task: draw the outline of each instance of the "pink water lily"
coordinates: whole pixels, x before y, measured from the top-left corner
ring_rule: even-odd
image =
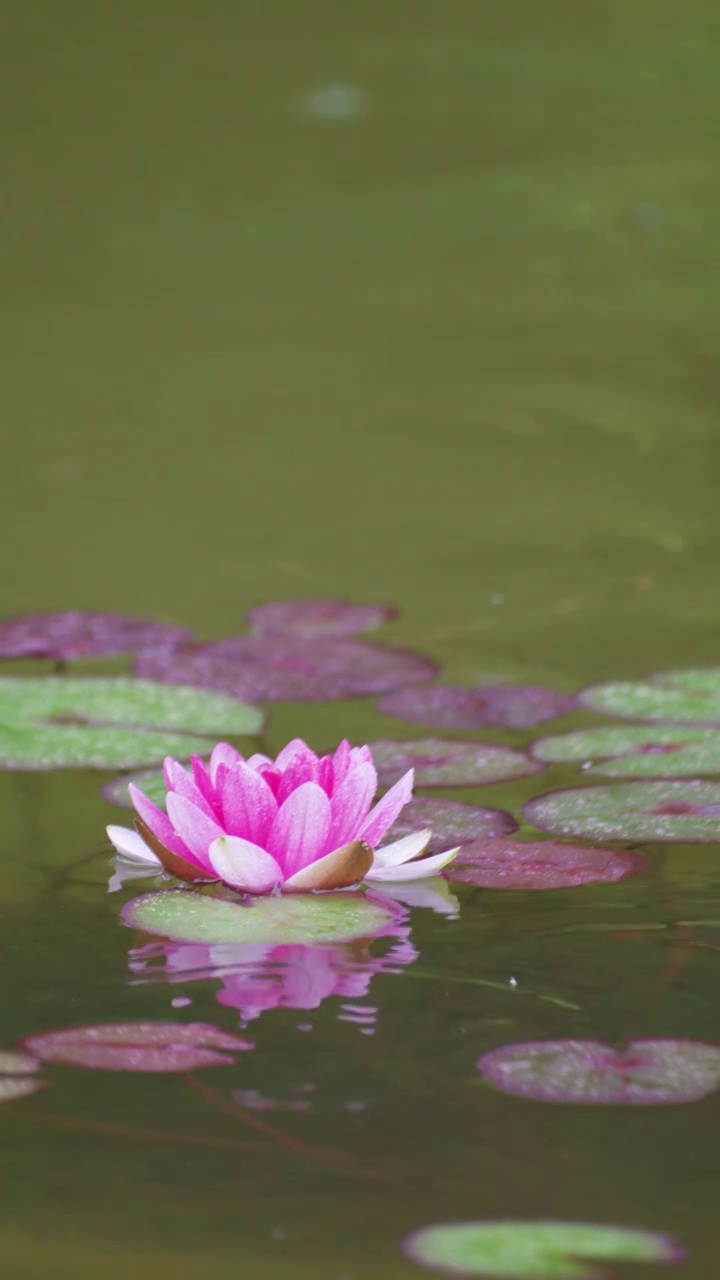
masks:
[[[155,867],[186,880],[219,880],[237,891],[254,894],[340,889],[368,881],[405,881],[435,874],[457,854],[457,848],[422,859],[432,833],[427,828],[383,846],[381,842],[412,796],[413,772],[412,768],[373,806],[378,781],[370,749],[342,742],[333,755],[318,757],[301,739],[294,739],[273,759],[258,753],[246,760],[235,748],[223,742],[214,748],[208,764],[193,756],[191,773],[169,757],[163,765],[167,792],[165,813],[131,783],[128,789],[137,814],[135,831],[112,825],[107,828],[109,838],[122,859],[137,864],[139,870]]]

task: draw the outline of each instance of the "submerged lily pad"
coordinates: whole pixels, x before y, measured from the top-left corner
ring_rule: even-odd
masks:
[[[238,1036],[223,1032],[211,1025],[198,1023],[184,1024],[161,1022],[129,1022],[61,1029],[29,1036],[23,1042],[31,1052],[44,1061],[102,1070],[149,1072],[182,1072],[210,1066],[233,1064],[234,1060],[226,1051],[235,1052],[254,1048],[252,1043]]]
[[[595,845],[562,843],[554,840],[525,842],[497,838],[479,840],[463,846],[454,860],[442,873],[448,880],[485,888],[528,890],[547,890],[568,888],[596,882],[612,883],[632,875],[640,874],[647,866],[646,860],[639,855]]]
[[[509,812],[442,798],[415,797],[405,806],[383,843],[388,843],[425,828],[432,828],[432,835],[428,848],[428,852],[437,852],[484,837],[509,835],[517,830],[517,823]]]
[[[477,1063],[479,1073],[495,1087],[504,1092],[551,1103],[640,1105],[658,1105],[695,1102],[716,1091],[720,1086],[720,1045],[683,1039],[641,1039],[628,1042],[620,1049],[589,1040],[561,1040],[508,1045],[484,1054]]]
[[[683,1253],[676,1243],[662,1234],[638,1229],[583,1223],[543,1221],[476,1221],[432,1226],[417,1231],[405,1241],[405,1251],[415,1262],[451,1275],[488,1277],[493,1279],[522,1280],[531,1277],[535,1280],[599,1280],[600,1274],[594,1266],[586,1266],[584,1261],[670,1263],[682,1261]]]
[[[415,771],[415,786],[420,787],[442,787],[447,788],[488,784],[528,776],[543,770],[544,766],[528,757],[525,753],[511,748],[497,745],[448,739],[428,738],[416,740],[378,740],[370,745],[381,785],[390,786],[412,767]]]
[[[195,752],[208,752],[208,741],[197,734],[229,735],[255,733],[262,723],[262,713],[255,708],[226,697],[191,688],[168,688],[161,684],[124,677],[108,679],[47,677],[0,677],[0,767],[19,769],[47,769],[76,767],[121,768],[154,763],[169,754],[183,759]]]
[[[272,946],[290,943],[323,945],[380,935],[398,919],[398,910],[387,903],[359,893],[336,893],[318,896],[308,894],[280,897],[256,897],[250,902],[233,902],[185,890],[165,890],[141,896],[126,904],[122,912],[123,921],[130,927],[175,941],[211,944],[251,943]]]
[[[694,779],[689,781],[640,782],[583,788],[579,787],[547,793],[527,802],[521,811],[528,821],[540,829],[562,836],[606,840],[614,839],[652,842],[712,842],[720,840],[720,783]]]
[[[544,762],[581,762],[586,773],[612,777],[664,777],[720,774],[720,732],[711,729],[670,726],[645,727],[632,725],[588,729],[540,739],[531,746],[532,756]]]
[[[119,807],[131,810],[133,808],[128,789],[130,782],[135,785],[150,799],[158,806],[164,808],[167,792],[167,788],[162,769],[152,769],[126,773],[120,777],[112,779],[101,788],[101,793],[107,801]],[[207,753],[207,744],[202,748]]]
[[[137,674],[171,684],[188,684],[221,691],[234,697],[251,699],[255,702],[278,701],[326,701],[381,693],[413,682],[430,680],[438,671],[437,664],[430,659],[401,649],[344,639],[319,639],[293,636],[241,635],[210,644],[182,648],[170,653],[149,653],[140,656],[136,664]]]
[[[191,633],[187,629],[160,622],[130,617],[121,614],[68,611],[65,612],[22,616],[0,621],[0,659],[32,657],[58,661],[68,661],[81,658],[121,655],[159,648],[171,648],[188,639]]]
[[[586,707],[604,714],[645,721],[658,721],[720,726],[720,669],[661,672],[642,682],[614,682],[588,687],[579,696],[580,703]]]
[[[450,685],[435,685],[415,686],[387,694],[378,704],[380,710],[399,719],[447,730],[477,730],[486,727],[529,728],[548,720],[566,715],[576,706],[577,698],[545,687],[507,684],[491,684],[469,687]]]
[[[359,604],[330,599],[310,600],[306,599],[283,602],[272,602],[255,607],[247,615],[252,631],[259,635],[292,636],[323,639],[348,637],[375,629],[395,616],[395,611],[379,605]]]

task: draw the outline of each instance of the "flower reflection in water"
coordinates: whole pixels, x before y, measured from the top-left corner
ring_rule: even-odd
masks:
[[[130,970],[140,982],[166,982],[174,984],[211,980],[221,983],[215,999],[223,1006],[237,1009],[242,1024],[251,1021],[273,1008],[315,1010],[330,996],[342,1000],[338,1019],[356,1024],[362,1034],[373,1034],[378,1007],[360,1002],[367,998],[372,980],[377,974],[398,974],[419,956],[411,941],[406,912],[395,903],[385,903],[393,910],[386,928],[369,939],[321,945],[302,943],[272,945],[257,943],[208,944],[177,941],[154,941],[130,950]],[[385,939],[385,954],[371,954],[370,943],[379,938]]]

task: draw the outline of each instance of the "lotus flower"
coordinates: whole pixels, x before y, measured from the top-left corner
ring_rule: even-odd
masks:
[[[247,760],[231,745],[221,743],[213,749],[208,766],[198,757],[192,757],[192,774],[168,757],[163,771],[168,790],[165,813],[131,783],[128,790],[138,816],[135,831],[109,825],[108,837],[122,858],[143,867],[154,866],[182,879],[193,881],[220,881],[239,892],[257,894],[339,889],[370,881],[404,881],[424,878],[438,871],[456,855],[457,849],[421,859],[432,834],[428,828],[383,846],[381,842],[412,795],[412,768],[372,807],[378,780],[369,747],[353,748],[344,740],[332,756],[318,757],[301,739],[294,739],[273,759],[258,753]]]

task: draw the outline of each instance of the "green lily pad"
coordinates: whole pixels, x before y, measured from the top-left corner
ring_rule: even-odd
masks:
[[[122,913],[123,920],[129,927],[176,941],[210,944],[249,943],[274,946],[289,943],[324,945],[352,941],[383,933],[398,917],[391,907],[358,893],[336,893],[320,896],[306,895],[256,898],[249,904],[232,902],[185,890],[166,890],[143,895],[126,904]]]
[[[413,1260],[430,1268],[454,1275],[517,1279],[532,1277],[538,1280],[591,1280],[600,1273],[583,1261],[669,1263],[682,1261],[682,1252],[675,1242],[661,1234],[643,1230],[585,1223],[501,1221],[456,1223],[428,1227],[416,1232],[405,1241],[405,1250]]]
[[[105,799],[116,806],[127,809],[133,808],[128,789],[129,783],[134,783],[153,803],[164,809],[167,792],[167,787],[162,770],[152,769],[127,773],[118,778],[113,779],[102,787],[102,794]],[[207,754],[207,743],[203,749]],[[183,762],[187,768],[187,762]]]
[[[229,697],[189,687],[167,685],[125,677],[106,679],[46,677],[42,678],[0,677],[0,767],[19,769],[49,769],[75,767],[122,768],[153,764],[167,755],[183,757],[208,751],[208,740],[197,735],[235,735],[256,733],[263,720],[259,710]]]
[[[587,729],[539,739],[531,748],[532,756],[544,762],[582,762],[583,770],[589,774],[613,777],[692,777],[705,774],[720,774],[720,732],[712,729],[671,726],[622,726]]]
[[[606,715],[615,715],[636,720],[670,722],[715,726],[720,725],[720,669],[699,669],[656,674],[647,681],[635,682],[613,682],[589,687],[581,692],[579,699],[581,705]]]
[[[720,842],[720,782],[693,779],[688,781],[635,782],[605,786],[579,787],[547,793],[526,802],[522,811],[527,820],[540,829],[561,836],[586,838],[599,841],[616,840],[667,842]]]

